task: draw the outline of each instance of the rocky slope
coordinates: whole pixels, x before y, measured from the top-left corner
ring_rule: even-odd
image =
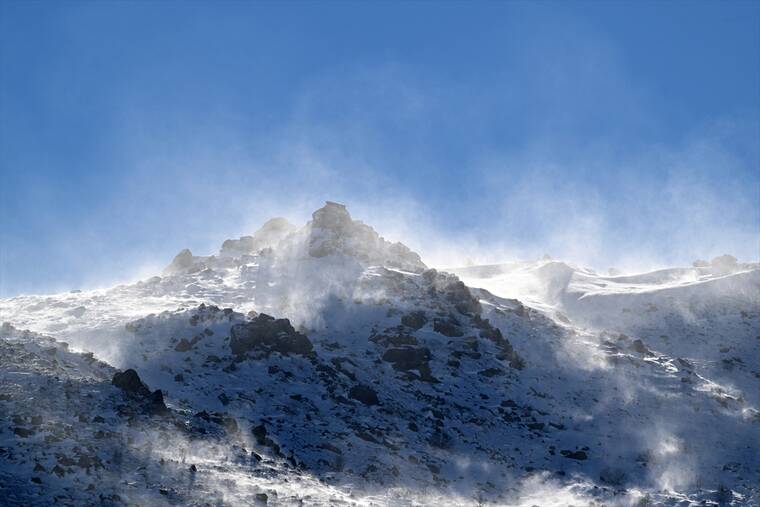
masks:
[[[758,503],[760,422],[760,365],[757,266],[743,266],[683,284],[680,272],[632,277],[602,277],[551,261],[522,266],[510,283],[508,269],[496,266],[456,270],[472,289],[455,275],[428,269],[418,255],[399,243],[389,243],[338,204],[328,203],[301,229],[275,218],[251,236],[225,242],[217,255],[201,257],[183,250],[159,277],[111,289],[0,300],[0,317],[7,322],[0,333],[0,494],[12,505],[163,505],[317,505],[459,505],[485,503],[508,505],[683,505],[713,503],[750,505]],[[523,304],[509,288],[531,282]]]

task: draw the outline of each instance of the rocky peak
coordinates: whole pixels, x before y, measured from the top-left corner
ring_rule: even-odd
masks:
[[[353,225],[353,221],[345,205],[326,200],[326,205],[312,213],[312,227],[337,231],[346,231]]]
[[[164,276],[199,273],[207,269],[228,268],[238,266],[250,260],[249,256],[273,255],[282,260],[307,257],[320,258],[336,254],[352,257],[365,266],[377,265],[420,273],[428,268],[418,255],[400,242],[392,243],[384,239],[371,227],[358,220],[353,220],[345,205],[327,200],[326,205],[312,213],[312,220],[299,230],[284,218],[274,218],[266,222],[254,235],[225,240],[217,256],[195,256],[187,249],[181,251],[163,271]]]
[[[308,243],[308,252],[311,257],[324,257],[335,254],[340,254],[354,257],[367,264],[375,264],[398,268],[416,272],[424,271],[427,267],[422,261],[419,255],[401,243],[392,243],[387,241],[382,237],[371,227],[358,220],[353,220],[345,205],[333,202],[327,201],[324,207],[317,210],[312,214],[313,220],[307,225]]]
[[[296,230],[295,226],[282,217],[277,217],[269,220],[251,236],[243,236],[238,239],[229,239],[224,242],[220,251],[220,257],[239,257],[246,254],[253,254],[263,249],[275,247],[282,239]]]
[[[200,258],[193,255],[189,249],[184,249],[177,254],[169,265],[164,269],[163,273],[165,276],[179,273],[194,272],[198,271],[203,268],[200,262]]]

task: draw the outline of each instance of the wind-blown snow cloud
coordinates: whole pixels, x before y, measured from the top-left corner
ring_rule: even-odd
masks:
[[[444,67],[417,65],[392,55],[315,68],[296,82],[279,116],[252,117],[228,94],[217,95],[211,103],[155,108],[155,97],[122,83],[114,93],[112,130],[107,131],[109,167],[123,168],[77,221],[50,216],[53,231],[44,238],[44,247],[57,253],[45,269],[18,275],[26,260],[17,252],[36,250],[30,239],[14,241],[4,249],[2,294],[101,285],[141,276],[185,246],[201,253],[212,253],[224,239],[250,233],[268,218],[280,215],[300,224],[326,199],[347,203],[355,216],[375,225],[381,233],[417,248],[429,264],[437,266],[537,257],[546,254],[603,269],[613,265],[633,270],[732,253],[742,259],[756,259],[760,248],[760,189],[756,174],[760,158],[757,141],[760,125],[753,111],[732,111],[675,132],[660,108],[666,98],[647,76],[636,74],[619,44],[581,16],[565,12],[554,19],[540,9],[522,13],[538,23],[535,30],[515,29],[521,45],[490,53],[494,58],[476,74],[446,72]],[[57,191],[42,181],[18,190],[35,201],[50,202]]]

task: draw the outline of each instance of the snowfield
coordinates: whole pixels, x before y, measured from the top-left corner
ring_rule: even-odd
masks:
[[[183,249],[160,276],[104,290],[17,296],[0,302],[0,504],[19,505],[480,505],[553,506],[760,505],[760,266],[724,257],[692,267],[613,277],[550,260],[435,271],[403,244],[387,242],[369,226],[351,218],[344,206],[329,202],[302,228],[274,218],[253,235],[226,241],[215,255],[199,256]]]

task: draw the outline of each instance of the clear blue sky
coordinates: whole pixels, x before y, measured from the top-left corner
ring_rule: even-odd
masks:
[[[281,2],[34,2],[3,0],[0,9],[0,296],[85,287],[133,277],[165,264],[183,246],[206,255],[225,238],[247,234],[272,214],[302,220],[325,199],[345,201],[358,217],[408,236],[407,242],[434,258],[433,246],[446,239],[477,259],[549,253],[604,268],[614,264],[681,263],[726,252],[757,261],[760,247],[760,3],[756,2]]]

